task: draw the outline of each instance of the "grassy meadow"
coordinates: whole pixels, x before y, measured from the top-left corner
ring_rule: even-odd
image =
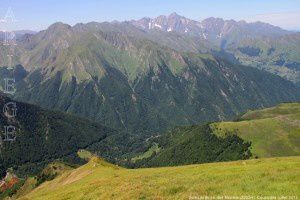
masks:
[[[224,162],[167,167],[151,168],[127,169],[108,163],[84,150],[78,151],[78,156],[90,161],[86,164],[77,168],[66,166],[62,163],[49,165],[37,179],[29,178],[13,199],[32,200],[50,200],[73,199],[77,200],[86,199],[122,199],[126,200],[169,199],[200,199],[219,196],[228,199],[241,199],[246,196],[252,199],[260,199],[264,197],[270,197],[293,199],[300,198],[300,103],[288,103],[265,109],[248,112],[237,121],[229,122],[220,122],[209,124],[214,134],[222,137],[229,133],[235,133],[243,139],[252,143],[251,151],[254,155],[252,159],[229,162]],[[149,157],[155,151],[159,151],[160,147],[155,145],[136,159]],[[37,186],[39,179],[47,181]],[[200,126],[194,126],[191,130],[197,131]],[[182,141],[182,137],[174,137],[173,139]],[[52,174],[59,175],[51,181]],[[184,138],[190,136],[182,134]]]
[[[187,199],[200,198],[204,196],[214,196],[219,195],[236,196],[240,197],[246,195],[257,197],[258,196],[295,196],[300,194],[300,157],[290,157],[272,158],[256,159],[241,161],[193,165],[174,167],[153,168],[139,169],[126,169],[107,163],[100,159],[93,157],[89,163],[76,169],[67,171],[52,181],[46,182],[20,199],[26,200],[39,199],[43,200],[74,199],[153,199]]]
[[[278,106],[261,110],[250,111],[242,116],[241,121],[231,122],[223,122],[213,123],[211,126],[215,134],[223,136],[228,132],[234,132],[244,140],[252,142],[252,148],[251,152],[256,156],[261,157],[293,156],[300,156],[300,103],[288,103],[286,104],[281,104]]]

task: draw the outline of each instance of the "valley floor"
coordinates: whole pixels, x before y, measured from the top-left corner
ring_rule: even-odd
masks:
[[[136,169],[126,169],[115,166],[105,162],[98,158],[92,158],[89,163],[79,168],[68,171],[52,181],[46,182],[21,199],[25,200],[39,199],[44,200],[49,199],[53,200],[58,199],[124,199],[128,200],[135,199],[204,199],[208,197],[212,198],[217,196],[229,199],[248,197],[251,199],[272,198],[280,199],[280,197],[285,197],[288,199],[295,199],[300,198],[300,157],[280,157],[278,158],[256,159],[250,160],[230,162],[190,165],[186,166],[158,168]]]

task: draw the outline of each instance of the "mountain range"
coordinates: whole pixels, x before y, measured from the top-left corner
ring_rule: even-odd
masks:
[[[185,198],[193,192],[201,194],[222,194],[226,191],[241,195],[250,194],[269,195],[274,193],[294,195],[296,188],[295,168],[299,157],[260,159],[266,157],[299,156],[299,105],[300,97],[300,34],[259,22],[252,23],[214,18],[197,21],[173,13],[169,15],[122,22],[80,23],[73,26],[58,22],[40,32],[16,31],[17,44],[12,47],[0,45],[0,80],[10,77],[15,79],[16,92],[13,96],[0,93],[0,106],[13,101],[17,106],[17,115],[13,118],[7,118],[4,112],[0,114],[0,126],[4,128],[8,124],[15,126],[17,136],[14,141],[2,141],[6,132],[0,130],[0,180],[0,198],[48,198],[52,199],[71,198],[115,198],[123,190],[129,188],[120,198],[129,199],[166,198]],[[197,165],[168,168],[161,167],[228,161],[243,160],[235,162]],[[125,169],[116,165],[132,168],[147,167],[159,167],[155,169]],[[237,183],[241,176],[247,183],[247,187]],[[11,63],[7,57],[13,53]],[[4,85],[0,84],[0,91],[4,91]],[[103,161],[98,156],[115,165]],[[1,32],[0,41],[4,39]]]
[[[164,40],[153,38],[163,44],[179,50],[195,52],[208,52],[212,50],[217,51],[223,50],[236,58],[240,63],[262,69],[281,76],[296,83],[299,83],[299,68],[300,64],[299,57],[300,54],[299,47],[300,36],[298,32],[287,31],[275,26],[265,23],[260,22],[248,23],[244,21],[226,20],[219,18],[208,18],[200,22],[188,19],[175,13],[168,16],[160,16],[153,19],[149,18],[145,18],[138,20],[134,20],[127,22],[147,32],[166,32],[171,33]]]
[[[269,24],[260,22],[250,23],[243,21],[228,20],[224,20],[221,18],[216,18],[212,17],[199,21],[192,20],[179,15],[177,13],[173,13],[168,16],[162,15],[152,19],[147,17],[139,20],[132,20],[127,22],[137,27],[147,31],[152,30],[159,30],[167,32],[173,32],[190,35],[200,36],[204,39],[210,40],[215,39],[232,38],[234,34],[241,33],[246,33],[238,35],[238,38],[234,38],[235,40],[252,37],[254,38],[266,36],[269,37],[269,36],[274,37],[282,36],[289,33],[288,31],[284,30],[279,27],[273,26]]]
[[[297,41],[298,35],[264,23],[251,23],[228,21],[212,18],[199,22],[187,19],[174,13],[167,17],[161,16],[154,19],[145,18],[137,21],[77,24],[73,26],[61,23],[55,23],[45,30],[34,34],[26,34],[19,40],[16,48],[15,67],[14,75],[17,80],[17,92],[14,99],[39,105],[45,108],[60,110],[93,120],[114,129],[140,134],[151,135],[177,125],[193,124],[201,122],[229,119],[250,109],[267,107],[283,102],[299,101],[300,93],[297,85],[299,68],[297,62],[297,51],[290,51],[285,47],[297,49],[299,45],[288,41]],[[289,69],[283,71],[287,76],[280,74],[283,78],[267,72],[278,67],[258,64],[260,59],[265,60],[263,51],[253,46],[255,41],[264,41],[258,44],[268,43],[263,47],[269,51],[266,63],[271,61],[270,56],[275,59],[284,51],[284,64],[289,59],[294,60]],[[9,74],[5,60],[6,47],[1,46],[0,74],[2,78]],[[272,49],[267,48],[273,41],[282,42]],[[239,46],[245,43],[250,42],[245,46]],[[204,38],[203,33],[207,34]]]

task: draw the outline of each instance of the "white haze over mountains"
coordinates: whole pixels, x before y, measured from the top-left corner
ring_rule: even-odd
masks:
[[[300,12],[279,12],[275,13],[265,13],[252,16],[245,17],[244,20],[248,22],[254,22],[259,21],[268,23],[273,25],[278,26],[282,28],[287,30],[291,30],[300,31]]]

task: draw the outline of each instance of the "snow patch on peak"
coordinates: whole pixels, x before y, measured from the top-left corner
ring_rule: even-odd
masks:
[[[160,28],[161,30],[162,26],[160,25],[155,23],[154,26]]]
[[[223,36],[221,32],[220,34],[215,37],[218,38],[223,38],[221,37]]]
[[[148,25],[148,28],[151,29],[152,25],[151,20]]]

